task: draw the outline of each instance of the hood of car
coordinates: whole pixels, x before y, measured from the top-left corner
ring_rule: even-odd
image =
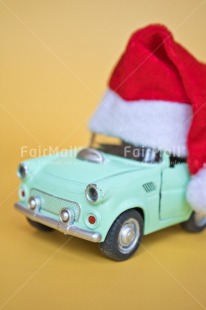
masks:
[[[145,164],[141,163],[111,155],[104,154],[105,160],[103,163],[97,163],[84,160],[77,158],[69,153],[65,155],[60,157],[59,156],[50,161],[47,165],[43,167],[43,172],[51,176],[58,178],[76,182],[85,183],[85,184],[92,183],[120,174],[131,172],[135,170],[139,170],[146,169]]]

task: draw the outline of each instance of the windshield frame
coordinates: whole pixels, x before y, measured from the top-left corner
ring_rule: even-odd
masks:
[[[92,131],[89,147],[90,148],[100,151],[100,152],[116,156],[123,158],[132,160],[144,163],[154,164],[163,162],[162,161],[162,152],[159,150],[146,146],[136,146],[130,143],[124,141],[116,137],[111,137],[107,135],[105,135],[106,138],[110,138],[115,139],[119,140],[117,144],[103,143],[98,142],[97,139],[100,136],[104,136],[104,135],[93,132]]]

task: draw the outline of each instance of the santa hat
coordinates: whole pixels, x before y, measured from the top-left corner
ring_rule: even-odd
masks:
[[[204,166],[206,162],[206,65],[196,60],[189,52],[176,42],[168,29],[161,25],[151,25],[134,33],[131,37],[125,51],[114,69],[109,82],[109,87],[91,120],[89,126],[92,131],[118,137],[125,141],[137,145],[148,146],[169,151],[173,154],[182,157],[187,156],[189,169],[192,176],[188,187],[187,198],[194,210],[206,212],[206,170]]]

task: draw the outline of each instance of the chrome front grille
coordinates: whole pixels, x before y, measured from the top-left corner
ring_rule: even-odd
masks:
[[[80,212],[80,206],[75,202],[57,197],[52,195],[36,189],[32,189],[30,193],[31,196],[36,196],[40,198],[41,200],[41,209],[54,214],[57,215],[61,214],[60,213],[60,210],[64,208],[68,208],[73,210],[75,215],[75,218],[76,222],[79,218]]]

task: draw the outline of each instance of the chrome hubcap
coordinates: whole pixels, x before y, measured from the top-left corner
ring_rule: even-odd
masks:
[[[140,234],[140,230],[139,223],[134,219],[129,219],[123,223],[122,227],[120,230],[118,239],[118,243],[120,251],[125,254],[128,253],[130,253],[135,247],[139,239]]]

